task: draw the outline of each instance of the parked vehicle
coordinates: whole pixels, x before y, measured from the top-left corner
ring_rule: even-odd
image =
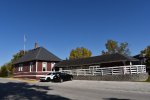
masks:
[[[73,78],[73,76],[69,74],[65,73],[64,73],[59,72],[55,73],[55,75],[52,80],[52,81],[56,82],[60,82],[72,80]]]
[[[41,77],[40,76],[40,81],[43,82],[44,81],[49,82],[47,81],[59,82],[68,81],[73,79],[73,76],[69,74],[60,72],[51,72],[53,73],[48,73],[48,74]]]
[[[51,81],[55,75],[55,73],[51,72],[52,73],[48,73],[48,74],[41,77],[40,78],[41,83],[43,81]]]

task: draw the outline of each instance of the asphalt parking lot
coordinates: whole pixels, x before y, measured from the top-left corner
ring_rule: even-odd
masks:
[[[105,81],[83,81],[77,80],[69,81],[61,83],[44,82],[32,81],[26,81],[15,79],[8,79],[0,78],[0,91],[1,89],[0,96],[0,100],[150,100],[150,83],[140,82],[123,82]]]

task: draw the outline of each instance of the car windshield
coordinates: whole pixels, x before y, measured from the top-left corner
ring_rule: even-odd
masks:
[[[60,74],[60,72],[55,72],[57,73],[52,73],[55,75]]]

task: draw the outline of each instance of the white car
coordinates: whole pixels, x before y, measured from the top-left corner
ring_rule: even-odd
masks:
[[[55,75],[56,74],[52,72],[50,73],[46,74],[48,75],[42,75],[44,76],[40,77],[40,81],[49,81],[53,80],[53,79]]]

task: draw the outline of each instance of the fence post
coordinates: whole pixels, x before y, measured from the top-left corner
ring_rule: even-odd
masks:
[[[113,68],[111,68],[111,72],[113,76]]]
[[[76,70],[76,73],[78,77],[78,70]]]
[[[93,68],[92,74],[94,77],[94,66]]]
[[[144,72],[144,68],[145,67],[141,66],[142,74]]]
[[[72,70],[70,70],[70,74],[73,74]]]
[[[132,74],[131,66],[129,67],[130,69],[130,74]]]
[[[101,73],[103,77],[103,70],[101,68]]]
[[[136,69],[138,75],[138,66],[136,66]]]
[[[86,70],[84,70],[84,76],[86,76]]]
[[[124,76],[126,73],[126,67],[124,66],[122,67],[123,71]]]

